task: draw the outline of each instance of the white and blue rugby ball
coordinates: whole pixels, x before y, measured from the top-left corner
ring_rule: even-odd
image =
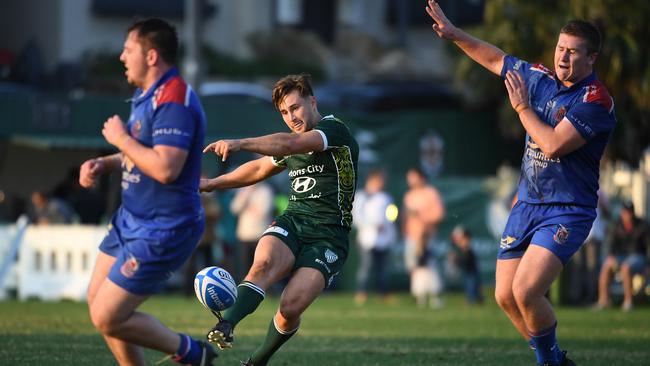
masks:
[[[194,282],[194,287],[196,296],[203,306],[212,311],[221,311],[226,309],[233,305],[237,296],[237,287],[235,281],[228,271],[222,268],[215,266],[205,268],[196,274]]]

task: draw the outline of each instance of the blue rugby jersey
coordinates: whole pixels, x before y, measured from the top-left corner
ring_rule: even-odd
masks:
[[[188,156],[178,177],[173,183],[162,184],[142,172],[126,155],[122,164],[122,209],[128,212],[127,217],[138,225],[154,229],[167,229],[181,226],[202,220],[203,216],[198,189],[201,170],[201,160],[206,124],[206,119],[198,97],[179,75],[177,68],[172,68],[167,72],[143,95],[141,89],[137,89],[132,100],[132,109],[127,126],[130,136],[149,148],[158,145],[172,146],[188,151]]]
[[[540,64],[531,64],[508,55],[504,59],[504,64],[500,77],[505,78],[506,71],[518,71],[524,78],[529,94],[530,106],[544,123],[554,127],[566,117],[587,142],[582,147],[560,158],[549,159],[527,133],[526,138],[526,145],[521,167],[522,171],[518,191],[518,199],[531,204],[546,203],[569,204],[596,207],[598,199],[597,192],[599,185],[599,162],[616,123],[613,100],[604,86],[596,77],[595,73],[568,88],[562,85],[552,71]]]

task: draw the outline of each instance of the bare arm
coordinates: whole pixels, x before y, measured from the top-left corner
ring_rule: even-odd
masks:
[[[274,165],[269,157],[262,157],[262,158],[250,161],[240,166],[230,173],[224,174],[212,179],[202,179],[199,186],[200,191],[209,191],[242,187],[251,185],[278,173],[285,169]]]
[[[496,75],[500,75],[503,67],[503,61],[505,54],[502,50],[495,46],[472,36],[465,32],[461,29],[456,27],[449,21],[436,1],[429,0],[426,9],[427,12],[434,22],[432,28],[437,34],[441,38],[450,40],[456,44],[460,49],[472,59]]]
[[[565,118],[558,123],[555,127],[545,124],[530,107],[528,103],[528,93],[525,82],[519,73],[508,71],[504,82],[508,91],[512,107],[518,114],[522,124],[526,131],[540,148],[546,157],[552,159],[560,157],[572,152],[586,144],[586,142],[570,121]]]
[[[229,140],[222,140],[209,144],[204,150],[204,152],[213,151],[218,155],[222,157],[222,161],[225,161],[230,153],[242,150],[269,156],[284,156],[296,154],[306,153],[314,151],[322,151],[324,147],[324,142],[320,131],[312,130],[307,132],[298,134],[294,133],[278,133],[252,138]]]
[[[174,182],[180,173],[186,160],[188,153],[187,151],[176,147],[161,145],[157,145],[151,148],[141,144],[137,141],[129,136],[122,121],[119,116],[114,115],[105,122],[102,133],[107,141],[115,146],[145,174],[150,177],[163,184],[168,184]]]

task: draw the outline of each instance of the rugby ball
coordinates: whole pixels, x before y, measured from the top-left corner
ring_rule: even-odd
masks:
[[[222,311],[232,306],[236,299],[237,295],[237,287],[235,281],[228,271],[222,268],[215,266],[205,268],[196,274],[194,282],[194,287],[196,296],[203,306],[212,311]]]

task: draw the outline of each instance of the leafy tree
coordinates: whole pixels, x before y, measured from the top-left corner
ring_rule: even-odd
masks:
[[[492,0],[486,2],[483,25],[467,30],[479,38],[496,45],[506,52],[531,62],[540,62],[552,68],[554,50],[560,28],[570,19],[586,19],[596,23],[603,36],[603,47],[596,63],[596,72],[614,98],[618,124],[611,142],[609,154],[611,159],[624,160],[636,166],[643,151],[650,143],[650,49],[648,41],[650,37],[650,0],[536,0]],[[523,130],[508,103],[507,96],[503,83],[467,58],[462,56],[457,71],[457,81],[473,87],[468,92],[470,101],[479,106],[497,106],[501,133],[506,137],[514,138],[523,136]]]

